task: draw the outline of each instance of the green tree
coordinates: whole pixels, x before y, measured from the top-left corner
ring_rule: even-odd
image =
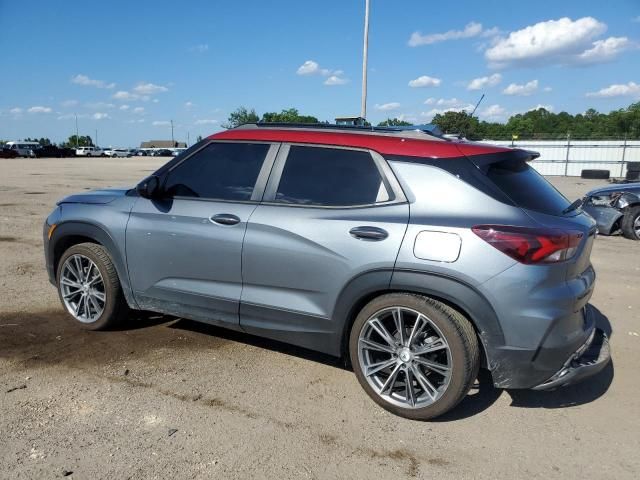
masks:
[[[223,126],[225,128],[234,128],[241,125],[249,123],[256,123],[260,120],[254,109],[249,110],[245,107],[242,106],[237,109],[229,114],[227,121]]]
[[[446,134],[459,134],[471,140],[477,140],[482,138],[480,131],[480,123],[477,118],[473,117],[468,113],[463,111],[458,112],[454,111],[449,111],[442,114],[436,114],[431,123],[436,125]]]
[[[62,146],[70,148],[74,148],[77,146],[94,146],[93,142],[90,136],[78,136],[77,138],[75,134],[69,137],[67,141],[62,144]]]
[[[409,122],[396,118],[387,118],[387,119],[379,123],[378,122],[378,126],[384,127],[385,126],[412,126],[413,124]]]
[[[297,109],[293,108],[284,109],[280,112],[267,112],[262,115],[261,122],[264,123],[319,123],[318,119],[314,116],[306,115],[300,115]]]

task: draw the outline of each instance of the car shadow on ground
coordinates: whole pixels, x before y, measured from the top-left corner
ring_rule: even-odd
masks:
[[[511,407],[522,408],[541,408],[552,409],[572,407],[593,402],[607,392],[614,378],[613,359],[602,371],[578,384],[564,387],[552,391],[520,390],[506,390],[495,388],[492,383],[491,374],[486,370],[481,370],[476,382],[467,396],[456,408],[435,420],[442,422],[458,420],[473,416],[489,408],[504,392],[511,397]],[[612,334],[611,325],[607,317],[594,306],[593,310],[597,326],[610,338]]]
[[[612,383],[614,375],[613,360],[604,370],[580,383],[550,391],[520,390],[506,390],[495,388],[489,371],[482,369],[469,393],[456,408],[432,421],[441,422],[455,421],[471,417],[488,409],[505,393],[511,397],[511,407],[522,408],[543,408],[552,409],[572,407],[592,402],[606,393]],[[143,328],[166,323],[168,328],[189,331],[249,345],[300,358],[345,370],[352,370],[347,360],[338,358],[311,350],[277,341],[200,322],[143,312],[136,312],[136,321],[127,322],[127,329]],[[597,327],[611,337],[612,331],[609,319],[594,307]]]

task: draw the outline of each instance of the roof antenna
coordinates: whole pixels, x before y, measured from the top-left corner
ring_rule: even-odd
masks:
[[[481,97],[475,106],[473,110],[470,115],[470,120],[472,119],[477,109],[484,98],[486,96],[483,93]],[[465,133],[463,130],[458,137],[460,139],[465,138]]]

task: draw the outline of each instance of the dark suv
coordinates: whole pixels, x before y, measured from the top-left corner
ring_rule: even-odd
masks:
[[[179,155],[131,190],[102,190],[73,195],[60,201],[44,225],[46,266],[66,310],[79,325],[91,329],[103,329],[126,317],[129,309],[144,309],[183,317],[275,339],[349,359],[362,387],[380,406],[407,418],[428,419],[450,410],[467,394],[481,366],[489,370],[496,387],[550,389],[579,380],[602,369],[610,359],[607,337],[595,327],[589,301],[596,278],[589,258],[596,231],[593,219],[571,204],[527,163],[536,153],[442,138],[420,130],[264,125],[249,125],[215,134]]]

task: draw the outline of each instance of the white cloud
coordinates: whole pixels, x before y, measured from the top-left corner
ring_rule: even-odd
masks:
[[[59,103],[64,107],[72,107],[78,105],[79,102],[76,100],[66,100]]]
[[[628,96],[638,98],[640,98],[640,84],[636,84],[635,82],[629,82],[626,84],[613,84],[600,90],[596,92],[591,92],[586,94],[587,97],[595,97],[604,98]]]
[[[526,111],[534,111],[542,108],[550,112],[552,112],[554,109],[553,105],[548,105],[538,104],[537,106],[533,107]]]
[[[53,110],[49,107],[39,106],[32,106],[34,107],[30,107],[27,111],[30,113],[51,113],[52,111]]]
[[[141,115],[145,113],[145,111],[144,107],[137,107],[132,110],[132,112],[135,114]]]
[[[432,77],[424,75],[410,81],[409,81],[408,85],[413,88],[434,87],[438,87],[441,83],[441,79]]]
[[[474,37],[479,35],[482,33],[483,29],[481,24],[476,22],[470,22],[465,26],[464,30],[450,30],[446,32],[423,35],[417,31],[412,34],[408,42],[409,47],[413,47],[432,44],[450,40],[454,40]]]
[[[21,114],[23,111],[23,109],[19,107],[15,107],[11,109],[8,111],[12,114]]]
[[[170,126],[171,124],[171,122],[169,121],[153,121],[152,124],[154,126]]]
[[[553,90],[552,87],[548,86],[546,87],[544,87],[543,90],[545,92],[551,92]]]
[[[502,74],[496,73],[489,76],[479,77],[471,80],[467,86],[467,90],[480,90],[485,88],[492,87],[500,83],[502,79]]]
[[[199,44],[193,46],[189,48],[189,51],[197,53],[204,53],[208,51],[209,49],[209,45],[207,44]]]
[[[341,77],[337,75],[331,75],[324,81],[324,85],[330,86],[343,85],[349,82],[349,80],[343,77]]]
[[[610,37],[604,40],[598,40],[593,43],[593,47],[579,54],[575,60],[578,63],[588,64],[605,62],[613,60],[622,52],[632,47],[632,44],[627,37]]]
[[[500,68],[516,66],[541,64],[548,65],[575,65],[599,63],[612,60],[623,51],[633,47],[632,43],[625,37],[612,37],[605,39],[597,40],[607,29],[607,25],[591,17],[585,17],[575,20],[564,17],[557,20],[550,20],[538,23],[510,33],[507,37],[498,37],[493,45],[485,51],[485,57],[491,66]]]
[[[185,101],[184,107],[187,109],[193,108],[195,105],[191,101],[187,101],[186,103]]]
[[[111,89],[115,87],[115,83],[108,83],[102,80],[92,79],[84,74],[79,74],[71,78],[72,83],[84,86],[94,86],[92,87]]]
[[[89,102],[84,105],[85,107],[96,110],[105,109],[111,109],[115,107],[115,105],[111,103],[101,102]]]
[[[99,120],[112,118],[106,113],[100,112],[96,112],[90,117],[94,119],[95,120]]]
[[[211,125],[216,124],[219,122],[217,120],[213,119],[199,119],[194,122],[195,125]]]
[[[143,119],[131,119],[129,120],[128,120],[124,123],[143,123],[146,121]]]
[[[506,115],[507,113],[506,109],[501,106],[497,104],[489,106],[480,112],[479,116],[485,120],[490,121],[502,121],[506,119]]]
[[[388,102],[390,103],[379,104],[375,104],[374,108],[379,111],[391,111],[396,110],[400,108],[401,104],[397,102]]]
[[[533,80],[524,84],[520,84],[512,83],[505,88],[502,93],[505,95],[518,96],[528,96],[533,94],[537,90],[538,86],[538,80]]]
[[[130,106],[126,104],[119,106],[119,109],[124,111],[129,109],[130,107]]]
[[[311,60],[307,60],[297,69],[296,74],[299,75],[310,75],[321,74],[322,70],[317,62]]]
[[[468,104],[456,98],[452,98],[448,99],[442,98],[438,99],[431,97],[426,100],[423,104],[430,105],[434,105],[442,107],[458,107],[467,106]]]
[[[116,91],[112,96],[113,99],[120,100],[136,100],[140,97],[139,96],[126,91]]]
[[[141,96],[148,95],[152,95],[168,91],[168,87],[158,85],[151,83],[140,83],[134,87],[132,91]]]

